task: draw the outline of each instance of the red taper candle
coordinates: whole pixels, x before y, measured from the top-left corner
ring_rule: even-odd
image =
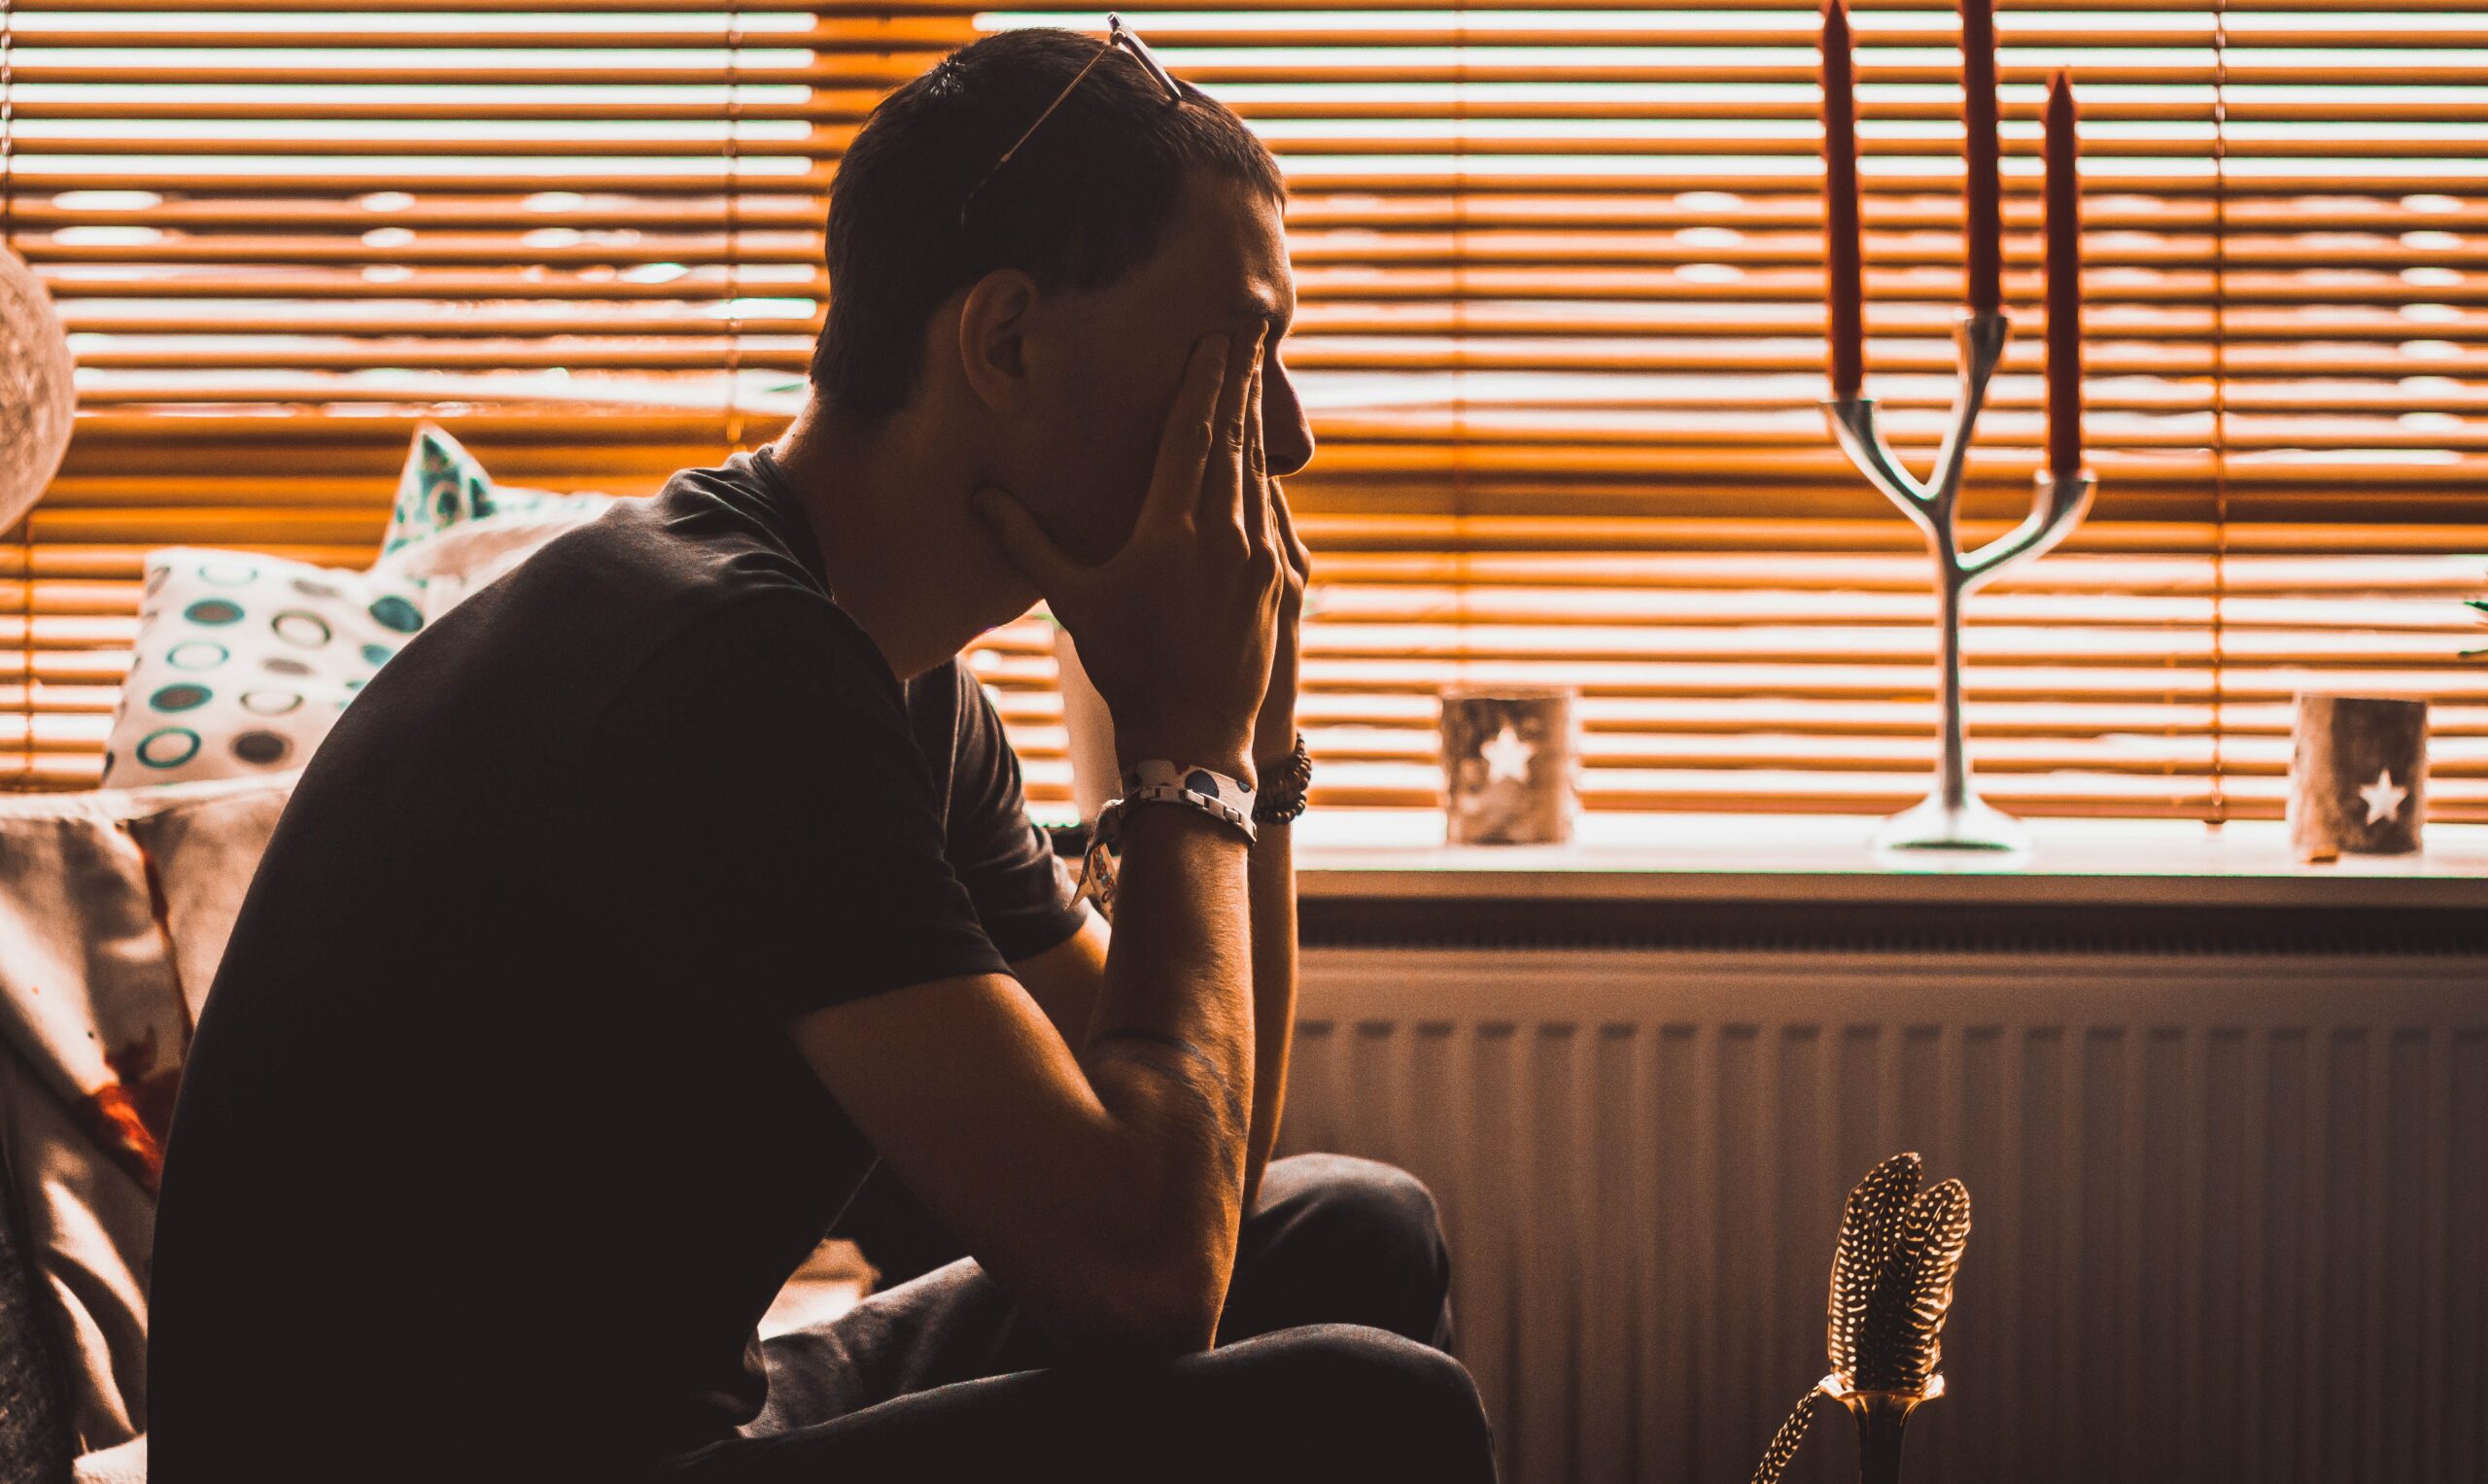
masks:
[[[1854,397],[1862,391],[1864,371],[1862,261],[1853,54],[1846,0],[1825,0],[1821,66],[1829,372],[1835,397]]]
[[[2072,477],[2083,463],[2080,249],[2080,195],[2077,167],[2076,109],[2068,72],[2058,71],[2052,80],[2045,117],[2045,141],[2048,463],[2058,479]]]
[[[1997,74],[1993,0],[1960,0],[1965,179],[1964,195],[1966,303],[1972,313],[1995,313],[2001,310],[2001,244]]]

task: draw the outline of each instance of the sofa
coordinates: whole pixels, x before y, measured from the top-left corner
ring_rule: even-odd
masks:
[[[65,1398],[49,1342],[50,1317],[37,1291],[37,1276],[25,1260],[22,1222],[12,1191],[0,1188],[0,1482],[33,1484],[70,1476],[75,1443],[67,1424]]]
[[[136,1481],[144,1478],[146,1301],[156,1182],[185,1048],[257,863],[299,769],[276,775],[70,793],[0,796],[0,1149],[9,1228],[0,1273],[0,1384],[17,1389],[0,1412],[0,1484],[25,1480]]]

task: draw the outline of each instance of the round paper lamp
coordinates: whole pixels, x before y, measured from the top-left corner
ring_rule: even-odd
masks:
[[[65,331],[45,289],[20,258],[0,247],[0,532],[14,526],[33,505],[57,470],[70,437],[74,409],[73,365]]]

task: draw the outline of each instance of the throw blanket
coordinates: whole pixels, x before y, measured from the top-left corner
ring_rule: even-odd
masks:
[[[260,853],[298,774],[81,793],[0,798],[0,1126],[31,1267],[57,1312],[71,1423],[84,1452],[125,1446],[145,1432],[146,1297],[156,1185],[188,1039]]]

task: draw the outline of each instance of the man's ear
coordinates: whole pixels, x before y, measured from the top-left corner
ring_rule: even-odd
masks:
[[[993,412],[1007,412],[1019,407],[1024,396],[1026,371],[1025,343],[1030,312],[1036,303],[1036,286],[1026,272],[1003,268],[987,274],[967,291],[957,322],[957,353],[962,370],[973,393]]]

